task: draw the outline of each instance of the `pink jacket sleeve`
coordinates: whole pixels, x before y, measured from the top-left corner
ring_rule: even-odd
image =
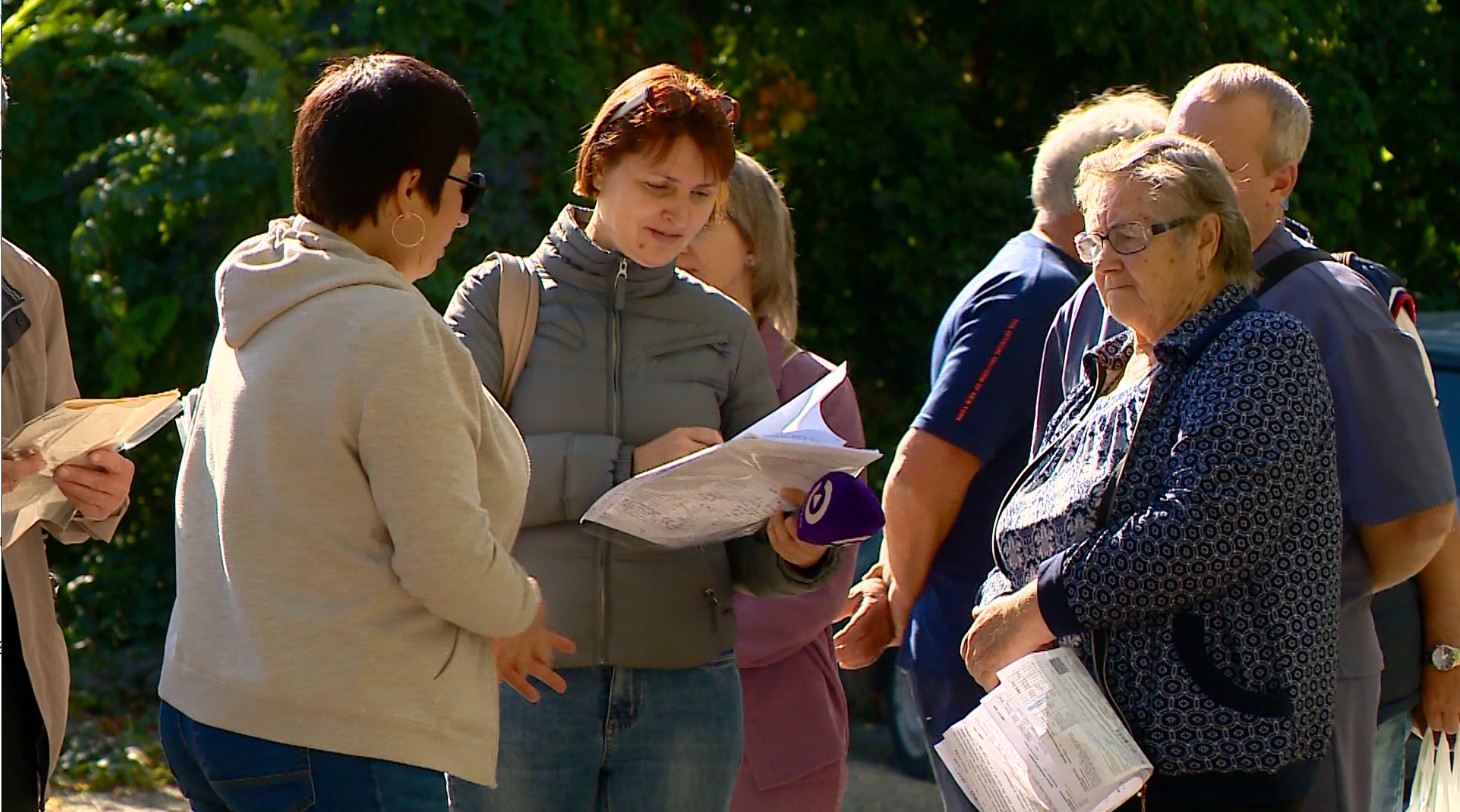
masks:
[[[843,605],[854,574],[856,549],[853,545],[844,554],[841,568],[826,586],[800,596],[762,599],[737,592],[733,598],[739,633],[736,650],[738,663],[743,669],[763,666],[785,658],[823,635]],[[865,437],[854,390],[849,379],[836,388],[823,403],[823,414],[828,426],[853,447],[865,447]],[[826,362],[807,352],[799,352],[785,364],[779,393],[783,402],[799,394],[829,372]]]

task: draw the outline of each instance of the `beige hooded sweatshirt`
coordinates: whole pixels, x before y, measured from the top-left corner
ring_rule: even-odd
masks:
[[[177,587],[159,694],[182,713],[205,724],[267,740],[443,770],[472,782],[494,786],[498,736],[498,686],[490,638],[519,633],[530,624],[540,601],[538,590],[509,554],[523,514],[528,467],[524,442],[503,410],[485,393],[470,356],[421,294],[388,264],[302,216],[272,223],[269,232],[240,244],[222,264],[215,278],[220,324],[200,402],[192,418],[179,475],[176,507]]]

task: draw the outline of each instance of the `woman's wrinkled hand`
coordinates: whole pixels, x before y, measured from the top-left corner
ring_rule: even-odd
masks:
[[[816,545],[801,541],[796,535],[797,517],[795,512],[786,512],[778,511],[768,521],[767,532],[771,544],[779,556],[788,562],[803,569],[815,566],[826,554],[828,548],[823,545]],[[788,488],[781,491],[781,497],[790,503],[798,509],[806,497],[803,491]]]
[[[632,473],[636,474],[655,468],[706,448],[723,442],[723,437],[716,429],[699,426],[679,427],[633,450]]]
[[[567,689],[566,681],[553,668],[555,653],[572,654],[577,648],[571,640],[545,628],[546,600],[540,602],[532,624],[523,632],[510,637],[494,639],[493,643],[499,680],[508,684],[529,702],[537,703],[542,696],[529,679],[534,679],[562,695]]]
[[[973,609],[971,627],[962,640],[961,651],[968,672],[986,690],[991,690],[999,684],[997,672],[1017,660],[1052,643],[1055,638],[1044,621],[1037,602],[1037,583],[1032,582],[1015,593],[998,598],[986,605]]]

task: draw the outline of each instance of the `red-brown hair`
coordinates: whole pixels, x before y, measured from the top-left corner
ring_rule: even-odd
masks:
[[[724,202],[725,184],[736,158],[736,148],[732,122],[714,101],[724,94],[697,75],[671,64],[660,64],[640,71],[626,80],[610,94],[587,129],[579,149],[576,167],[574,193],[595,200],[599,192],[594,179],[627,155],[650,152],[657,158],[665,157],[680,136],[689,136],[699,149],[707,167],[720,183],[719,202]],[[619,119],[609,122],[624,103],[668,89],[683,91],[694,97],[695,102],[684,115],[663,116],[649,103],[639,104]]]

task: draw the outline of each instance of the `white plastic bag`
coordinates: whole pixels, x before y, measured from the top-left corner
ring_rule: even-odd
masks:
[[[1427,730],[1424,735],[1406,812],[1460,812],[1460,773],[1455,770],[1448,736]]]

